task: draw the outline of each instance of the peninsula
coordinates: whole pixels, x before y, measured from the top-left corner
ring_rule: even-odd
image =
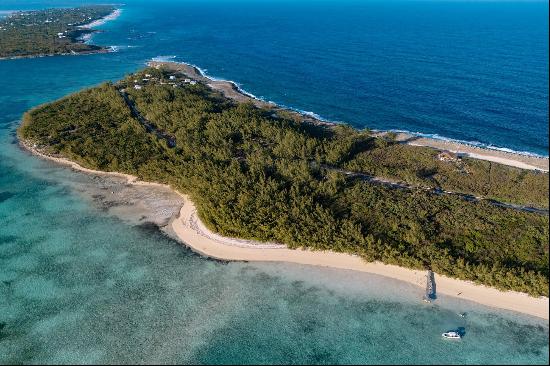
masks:
[[[109,82],[26,112],[18,134],[23,144],[35,152],[89,169],[128,174],[144,181],[166,184],[188,196],[196,207],[195,222],[205,226],[200,232],[214,232],[224,236],[270,243],[273,247],[354,255],[358,260],[396,265],[416,270],[429,268],[441,275],[501,289],[527,293],[534,296],[548,296],[548,173],[509,166],[490,161],[462,157],[452,152],[404,143],[392,135],[355,130],[349,126],[319,122],[269,103],[249,100],[233,85],[204,78],[177,64],[153,64],[148,68],[114,84]],[[186,243],[185,229],[178,224],[173,226]],[[195,211],[184,207],[189,218]],[[271,250],[260,245],[258,251]]]
[[[0,19],[0,59],[45,56],[64,54],[81,54],[103,52],[107,52],[106,48],[85,43],[86,36],[96,31],[91,28],[95,22],[107,17],[113,17],[117,15],[117,8],[107,5],[99,5],[74,8],[60,8],[32,11],[25,11],[13,12],[4,18]]]

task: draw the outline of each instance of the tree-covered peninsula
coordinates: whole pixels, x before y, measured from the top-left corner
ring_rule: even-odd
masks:
[[[439,273],[503,289],[512,289],[536,295],[548,295],[549,221],[547,213],[530,211],[509,204],[548,207],[548,174],[509,167],[489,162],[441,156],[436,150],[402,144],[387,136],[378,137],[365,130],[359,131],[345,125],[329,125],[304,122],[296,113],[277,108],[238,102],[207,86],[173,70],[148,68],[115,84],[107,83],[26,112],[18,134],[22,140],[48,154],[63,156],[89,168],[133,174],[144,180],[166,183],[192,197],[201,218],[211,229],[228,236],[280,242],[292,248],[300,247],[357,254],[365,259],[415,268],[430,268]]]
[[[82,36],[93,31],[82,26],[107,16],[115,10],[114,6],[102,5],[74,8],[60,8],[32,11],[21,11],[12,13],[0,20],[0,58],[24,57],[61,54],[98,52],[105,49],[98,46],[87,44],[80,40]]]

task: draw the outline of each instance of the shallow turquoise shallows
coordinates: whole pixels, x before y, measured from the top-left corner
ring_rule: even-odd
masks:
[[[430,305],[420,301],[423,289],[373,275],[287,264],[225,263],[204,259],[149,226],[134,226],[93,206],[75,189],[84,176],[35,158],[20,150],[14,134],[24,110],[105,80],[115,80],[140,67],[151,57],[169,56],[205,67],[212,75],[240,81],[247,91],[296,108],[315,111],[323,116],[381,128],[395,128],[432,133],[546,155],[548,130],[541,122],[548,118],[545,101],[548,70],[539,64],[546,45],[539,45],[540,18],[534,8],[547,9],[547,4],[503,4],[507,11],[483,22],[494,3],[441,5],[409,2],[406,8],[378,3],[337,5],[328,2],[307,12],[294,3],[232,4],[203,5],[179,2],[127,2],[120,18],[101,27],[107,32],[94,36],[94,42],[117,47],[118,52],[100,55],[0,61],[0,364],[13,363],[436,363],[467,363],[548,364],[548,322],[443,296]],[[0,10],[65,5],[69,2],[1,0]],[[459,342],[441,339],[442,332],[464,326],[467,335]],[[509,34],[493,33],[499,27],[532,40],[511,37],[507,49],[501,43]],[[439,80],[437,74],[454,79],[457,87],[433,94],[451,79]],[[513,13],[532,15],[532,21],[506,22]],[[457,53],[485,67],[477,74]],[[433,104],[428,121],[422,117],[429,95]],[[493,70],[496,57],[503,67],[496,80]],[[478,84],[467,104],[464,90]],[[487,98],[486,111],[480,114],[481,94]],[[476,33],[477,47],[470,32],[458,37],[456,32],[469,30]],[[435,44],[449,46],[434,56]],[[413,47],[412,38],[420,40],[433,36]],[[457,29],[460,18],[468,25]],[[381,45],[381,33],[390,40]],[[503,86],[505,81],[515,85],[513,89]],[[452,76],[445,67],[457,69]],[[393,80],[409,73],[408,79]],[[322,42],[316,38],[331,35]]]

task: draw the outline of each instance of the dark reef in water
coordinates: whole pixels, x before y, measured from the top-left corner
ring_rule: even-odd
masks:
[[[160,232],[160,226],[152,222],[151,222],[145,221],[147,222],[140,223],[135,225],[137,228],[148,233],[155,233]]]
[[[5,191],[1,192],[0,193],[0,203],[1,203],[9,199],[14,196],[15,196],[15,194],[11,192]]]

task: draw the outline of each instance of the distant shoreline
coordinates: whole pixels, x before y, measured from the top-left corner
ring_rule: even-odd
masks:
[[[0,57],[0,61],[5,60],[31,59],[38,58],[50,57],[59,56],[81,56],[97,54],[112,53],[110,52],[114,52],[108,48],[103,48],[103,47],[97,50],[90,50],[78,52],[62,53],[39,54],[37,55],[15,56],[7,57]]]
[[[128,184],[155,187],[169,188],[183,198],[184,202],[178,217],[174,217],[169,224],[177,239],[192,250],[205,256],[220,260],[285,262],[356,271],[375,274],[403,281],[424,288],[426,284],[425,271],[410,269],[393,265],[388,265],[378,262],[368,263],[358,256],[328,251],[313,251],[301,249],[289,249],[284,245],[276,243],[263,243],[255,241],[224,237],[211,231],[202,223],[190,198],[165,184],[139,181],[137,177],[127,174],[115,172],[106,172],[85,168],[77,163],[65,158],[50,156],[19,138],[20,146],[34,155],[61,165],[89,174],[109,175],[127,179]],[[520,292],[504,291],[470,282],[437,275],[436,277],[437,293],[470,301],[487,306],[521,313],[548,320],[549,316],[549,297],[536,298]]]
[[[422,146],[444,151],[450,151],[464,157],[494,162],[523,169],[534,170],[549,172],[549,158],[547,157],[523,154],[519,152],[511,152],[476,146],[456,141],[424,137],[409,132],[398,132],[396,140],[415,146]],[[256,106],[276,108],[289,111],[297,114],[305,121],[316,124],[329,125],[335,125],[339,123],[322,120],[311,114],[294,110],[269,102],[259,99],[243,90],[233,81],[215,79],[206,75],[203,70],[194,65],[182,62],[166,61],[150,61],[146,64],[152,67],[163,66],[175,71],[182,72],[191,78],[205,83],[214,89],[220,91],[227,97],[240,102],[252,101]],[[394,131],[372,131],[381,135]]]
[[[108,53],[113,52],[109,47],[91,45],[99,48],[98,49],[92,50],[79,51],[75,51],[60,53],[38,54],[25,55],[4,57],[0,57],[0,61],[7,60],[29,59],[46,57],[61,56],[73,56],[88,55]],[[90,23],[82,25],[78,27],[80,29],[88,35],[92,35],[98,31],[92,29],[92,28],[105,23],[108,21],[113,20],[119,17],[121,13],[121,9],[115,9],[109,14]],[[73,43],[87,43],[83,41],[73,40]]]
[[[118,8],[113,10],[110,14],[101,18],[80,26],[77,28],[86,29],[91,29],[98,26],[102,25],[109,21],[117,19],[121,14],[122,13],[122,9]]]

